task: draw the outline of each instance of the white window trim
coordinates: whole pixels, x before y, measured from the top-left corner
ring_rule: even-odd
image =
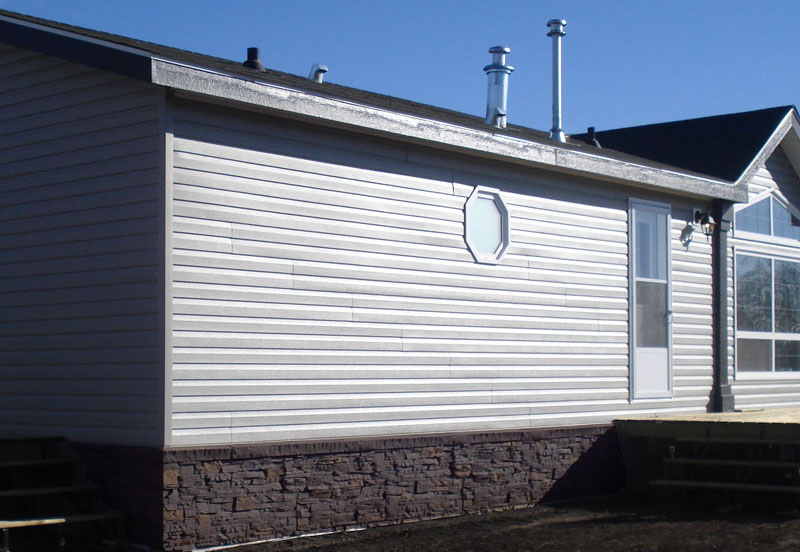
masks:
[[[629,251],[628,274],[629,322],[629,402],[633,403],[657,400],[671,400],[674,396],[673,331],[672,268],[672,204],[634,198],[629,198],[628,205],[628,247]],[[653,208],[667,211],[666,230],[667,243],[666,248],[666,286],[667,302],[666,307],[668,319],[667,330],[668,394],[655,396],[634,396],[635,361],[636,339],[636,317],[635,284],[637,280],[635,275],[636,265],[636,251],[634,217],[636,207]],[[639,278],[638,281],[649,281],[661,283],[661,280]]]
[[[774,343],[775,339],[800,341],[800,334],[791,334],[771,332],[744,331],[738,329],[738,296],[736,291],[738,283],[738,268],[737,255],[743,255],[770,259],[771,261],[780,260],[800,263],[800,250],[797,251],[797,256],[768,253],[748,245],[743,246],[737,245],[732,246],[734,279],[733,283],[734,297],[733,313],[734,363],[734,381],[761,381],[768,380],[772,382],[784,380],[794,382],[800,380],[800,372],[774,372]],[[750,338],[757,339],[768,339],[773,342],[772,356],[770,360],[771,371],[745,371],[739,369],[738,341],[740,337],[744,339]],[[774,328],[774,272],[772,278],[772,315]],[[763,242],[770,245],[771,240]],[[794,242],[796,248],[798,243]]]
[[[797,218],[800,219],[800,210],[794,207],[778,189],[768,189],[749,199],[747,203],[739,204],[735,204],[733,208],[734,213],[733,222],[733,237],[738,239],[773,245],[781,245],[795,247],[800,246],[800,240],[794,240],[789,238],[746,231],[737,230],[736,225],[736,216],[739,212],[752,206],[768,198],[773,198]],[[770,202],[770,227],[771,233],[774,222],[774,215],[772,209],[772,202]]]
[[[467,200],[464,207],[465,228],[464,238],[470,252],[476,261],[485,264],[499,264],[507,251],[510,244],[510,216],[509,211],[502,197],[500,190],[493,188],[482,186],[477,186]],[[479,251],[470,238],[470,232],[471,220],[469,215],[471,206],[481,197],[491,197],[500,211],[501,219],[501,244],[495,252],[487,254]]]

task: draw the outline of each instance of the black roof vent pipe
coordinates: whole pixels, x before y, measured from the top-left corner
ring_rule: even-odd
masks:
[[[588,142],[598,148],[602,147],[599,142],[597,138],[596,131],[595,127],[591,126],[587,130],[588,136]]]
[[[265,68],[259,59],[259,49],[255,47],[249,47],[247,50],[247,60],[243,62],[242,66],[252,69],[264,72]]]

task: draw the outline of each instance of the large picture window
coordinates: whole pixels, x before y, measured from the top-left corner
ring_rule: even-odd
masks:
[[[736,259],[736,288],[737,370],[744,372],[800,372],[800,262],[753,255],[737,254]]]

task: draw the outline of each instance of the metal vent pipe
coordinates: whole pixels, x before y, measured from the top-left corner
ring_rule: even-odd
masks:
[[[259,58],[259,49],[255,47],[248,47],[247,50],[247,59],[241,64],[245,67],[259,71],[265,71],[265,68],[261,62]]]
[[[509,47],[495,46],[488,50],[493,55],[492,64],[485,66],[484,70],[488,77],[488,85],[487,102],[485,123],[500,128],[505,128],[507,120],[507,99],[509,75],[515,69],[505,63],[505,56],[511,51]]]
[[[329,71],[327,65],[322,65],[318,63],[314,63],[311,68],[309,74],[308,79],[318,83],[323,83],[324,74]]]
[[[546,23],[550,30],[546,35],[553,38],[553,54],[552,58],[553,74],[553,125],[550,132],[550,138],[558,141],[564,143],[566,140],[562,125],[562,97],[561,74],[561,38],[566,35],[564,28],[567,22],[561,19],[552,19]]]

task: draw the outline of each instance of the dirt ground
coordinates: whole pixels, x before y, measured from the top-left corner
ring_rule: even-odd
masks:
[[[779,508],[768,502],[760,506],[751,502],[747,508],[732,501],[706,505],[684,501],[679,503],[605,497],[586,501],[536,506],[530,509],[466,516],[443,520],[413,523],[314,537],[308,537],[241,548],[242,552],[413,552],[424,551],[493,552],[504,551],[579,552],[614,551],[647,552],[698,552],[713,551],[736,552],[800,552],[800,510],[797,503]]]

